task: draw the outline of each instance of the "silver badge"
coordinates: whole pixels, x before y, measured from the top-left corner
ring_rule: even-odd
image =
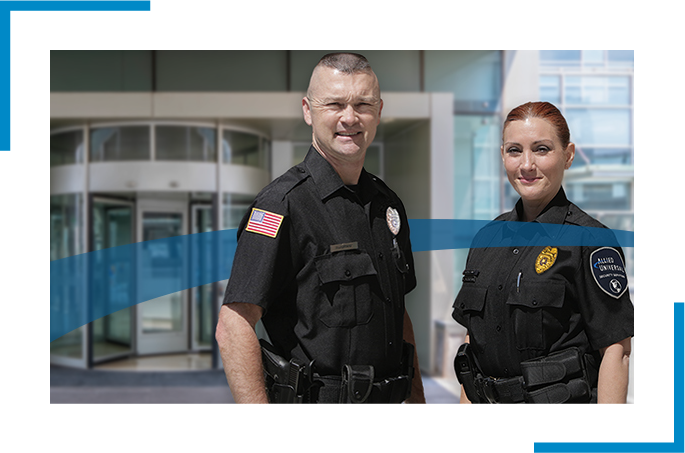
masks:
[[[397,235],[399,233],[401,224],[399,214],[397,210],[391,207],[388,207],[386,213],[386,220],[389,228],[393,235]]]

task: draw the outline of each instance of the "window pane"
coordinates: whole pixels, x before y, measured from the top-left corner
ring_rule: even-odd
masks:
[[[632,67],[634,64],[634,50],[608,50],[607,52],[608,64],[611,66],[617,66]]]
[[[243,132],[225,130],[223,134],[222,146],[223,158],[224,163],[228,163],[236,165],[242,165],[251,166],[268,170],[269,166],[269,143],[265,140],[256,135]]]
[[[570,76],[565,79],[566,83],[565,102],[571,104],[614,105],[629,105],[631,100],[629,78],[625,76]]]
[[[455,111],[470,112],[490,112],[495,110],[501,89],[501,53],[497,51],[425,51],[425,90],[429,92],[435,91],[450,92],[454,93]]]
[[[632,145],[631,130],[631,111],[628,109],[567,109],[565,114],[571,133],[571,140],[578,145],[584,146],[597,145]]]
[[[50,197],[50,257],[51,261],[82,253],[81,226],[83,225],[82,200],[81,193],[72,195],[58,195]],[[83,299],[83,286],[74,284],[74,279],[59,275],[51,275],[51,278],[59,279],[63,278],[70,285],[62,285],[59,292],[51,294],[51,308],[57,312],[51,313],[51,324],[60,325],[60,320],[53,317],[62,316],[67,322],[74,317],[73,310],[79,310],[83,309],[78,302]],[[83,328],[78,328],[50,343],[50,354],[74,358],[83,358]],[[75,261],[69,270],[64,270],[71,274],[85,272]]]
[[[620,164],[627,165],[632,165],[632,153],[630,148],[600,148],[576,146],[576,157],[573,166],[583,165],[586,163],[585,158],[586,158],[593,164],[599,164],[616,165]]]
[[[175,126],[156,126],[156,160],[164,160],[214,162],[216,158],[215,148],[216,134],[215,130],[210,128]]]
[[[540,53],[540,61],[542,66],[577,66],[580,64],[581,54],[581,50],[542,50]]]
[[[255,197],[250,195],[231,194],[225,193],[223,196],[223,202],[224,206],[223,213],[223,229],[233,229],[238,228],[240,222],[247,212]]]
[[[150,160],[150,130],[149,126],[126,126],[124,127],[118,127],[94,129],[91,133],[91,162],[117,161],[138,160]]]
[[[84,143],[82,130],[64,132],[51,135],[50,140],[50,163],[51,167],[61,165],[66,165],[78,163],[82,163],[83,159],[83,150]]]
[[[630,182],[619,182],[577,183],[570,183],[567,185],[569,192],[569,198],[582,209],[587,211],[594,210],[607,210],[611,211],[622,210],[629,210],[631,206],[631,187]]]
[[[584,65],[589,66],[604,66],[604,50],[582,50],[582,56]]]
[[[558,76],[548,76],[544,75],[540,77],[540,99],[543,101],[550,102],[554,104],[559,104],[561,99],[560,88],[560,81]]]

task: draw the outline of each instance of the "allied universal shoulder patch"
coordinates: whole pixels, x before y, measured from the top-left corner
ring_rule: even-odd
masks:
[[[537,257],[535,265],[535,269],[538,274],[541,274],[547,270],[552,267],[556,260],[557,254],[558,253],[557,248],[546,246],[542,251]]]
[[[253,208],[245,230],[275,238],[278,232],[284,217],[281,215],[255,208]]]
[[[590,257],[590,265],[593,276],[598,286],[607,294],[617,299],[621,297],[628,288],[628,283],[624,263],[620,255],[616,249],[609,247],[604,247],[594,251]]]

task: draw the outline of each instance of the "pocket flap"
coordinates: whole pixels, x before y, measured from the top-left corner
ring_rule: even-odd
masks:
[[[355,253],[353,254],[344,254],[328,255],[317,257],[315,261],[316,267],[320,280],[324,284],[336,281],[349,281],[360,277],[373,275],[377,274],[371,259],[367,253]]]
[[[521,286],[520,292],[511,294],[507,301],[507,305],[516,305],[534,309],[541,308],[562,308],[564,300],[565,285],[561,282],[548,281],[546,282],[532,282]]]

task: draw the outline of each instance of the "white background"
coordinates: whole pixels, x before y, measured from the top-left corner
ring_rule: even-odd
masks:
[[[534,442],[673,442],[673,303],[685,301],[685,251],[681,218],[685,190],[683,124],[682,12],[677,12],[673,2],[645,1],[638,10],[625,1],[576,1],[460,2],[428,1],[404,3],[380,2],[269,1],[241,2],[210,0],[152,0],[151,12],[13,12],[11,16],[12,150],[0,154],[0,267],[3,355],[1,388],[5,438],[21,450],[79,451],[204,450],[215,447],[224,451],[340,451],[381,449],[385,451],[492,451],[533,452]],[[507,406],[291,407],[156,405],[49,405],[49,140],[50,49],[335,49],[635,49],[635,291],[635,404],[627,406]]]

